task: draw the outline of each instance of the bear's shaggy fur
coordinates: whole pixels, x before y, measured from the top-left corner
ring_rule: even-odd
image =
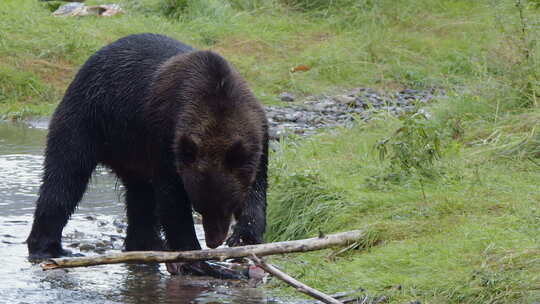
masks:
[[[163,249],[159,232],[164,231],[167,250],[188,250],[201,249],[193,227],[192,208],[202,215],[207,245],[213,249],[224,242],[233,215],[237,222],[227,244],[234,245],[261,243],[265,227],[268,147],[267,121],[262,107],[239,74],[219,55],[210,51],[198,51],[169,37],[153,34],[138,34],[123,38],[101,49],[84,64],[69,87],[51,120],[44,163],[44,174],[31,232],[27,241],[30,258],[45,258],[69,255],[61,246],[62,230],[82,197],[96,164],[103,164],[111,169],[125,185],[128,223],[125,250],[144,250]]]

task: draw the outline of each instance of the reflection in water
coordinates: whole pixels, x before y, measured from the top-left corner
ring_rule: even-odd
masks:
[[[110,265],[87,268],[47,271],[42,271],[38,265],[32,265],[26,260],[27,250],[24,241],[28,234],[31,226],[35,200],[39,189],[46,131],[43,127],[47,122],[36,122],[32,128],[24,124],[0,123],[0,282],[0,303],[126,303],[130,304],[159,303],[279,303],[269,299],[262,289],[247,288],[235,282],[196,277],[168,275],[163,265]],[[121,188],[116,179],[103,168],[99,168],[94,175],[82,202],[64,230],[64,246],[76,251],[83,250],[85,244],[90,250],[86,254],[120,250],[124,233],[121,223],[124,212],[120,194]],[[107,245],[100,249],[102,244]]]

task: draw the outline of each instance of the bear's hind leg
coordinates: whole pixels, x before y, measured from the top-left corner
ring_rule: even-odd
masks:
[[[27,240],[30,259],[40,259],[70,255],[69,251],[63,249],[61,245],[62,230],[84,194],[91,175],[97,164],[96,148],[92,141],[85,140],[85,138],[69,131],[52,128],[49,134],[45,156],[43,179],[34,215],[34,220],[30,234]]]
[[[152,185],[148,182],[126,182],[126,198],[127,218],[128,222],[127,233],[125,241],[125,251],[136,251],[163,250],[162,240],[160,237],[160,228],[156,212],[155,195]]]

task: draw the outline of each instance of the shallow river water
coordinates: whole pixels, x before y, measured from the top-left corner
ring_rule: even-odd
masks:
[[[79,304],[92,303],[299,303],[299,301],[275,298],[262,288],[250,288],[237,282],[190,276],[170,276],[164,266],[148,265],[107,265],[95,267],[64,270],[42,271],[38,265],[33,265],[27,261],[27,251],[25,241],[32,224],[32,215],[39,187],[46,132],[46,122],[35,122],[28,124],[0,123],[0,303],[75,303]],[[106,252],[117,252],[121,250],[124,235],[122,189],[113,176],[101,167],[94,175],[82,202],[64,230],[64,247],[89,255]]]

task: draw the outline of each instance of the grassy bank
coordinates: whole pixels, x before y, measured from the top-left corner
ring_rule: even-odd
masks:
[[[341,10],[337,5],[348,1],[329,1],[335,5],[324,6],[325,1],[306,2],[300,1],[259,1],[238,0],[228,1],[197,0],[183,9],[181,4],[187,1],[158,0],[120,1],[127,13],[113,18],[54,18],[43,2],[5,0],[0,6],[0,112],[6,117],[21,117],[34,114],[47,114],[53,105],[57,103],[77,69],[91,54],[104,45],[128,34],[144,32],[155,32],[169,35],[200,48],[216,50],[232,61],[249,81],[259,97],[266,103],[276,102],[276,95],[285,90],[300,94],[314,94],[363,85],[382,88],[470,86],[471,81],[479,83],[479,75],[487,71],[495,74],[505,72],[518,60],[521,43],[515,14],[510,0],[508,7],[497,7],[485,1],[397,1],[360,1]],[[291,68],[305,64],[313,68],[308,72],[290,73]],[[310,3],[321,3],[310,10],[302,9]],[[172,8],[167,8],[166,3],[181,3]],[[90,0],[89,5],[101,2]],[[505,17],[497,19],[497,13]],[[500,19],[501,25],[495,24]]]
[[[0,115],[11,118],[48,114],[58,101],[77,68],[92,53],[105,44],[130,33],[155,32],[167,34],[200,48],[214,49],[227,57],[249,81],[257,95],[266,103],[278,103],[276,96],[284,90],[300,95],[339,91],[346,88],[365,86],[390,90],[402,88],[442,88],[448,95],[426,108],[429,120],[422,116],[395,118],[381,114],[367,123],[359,122],[351,129],[332,129],[311,138],[285,140],[276,147],[271,160],[271,188],[269,200],[269,241],[307,237],[319,233],[364,228],[369,230],[369,238],[355,249],[332,256],[330,251],[276,258],[274,262],[305,282],[329,292],[361,287],[371,294],[388,296],[391,303],[406,303],[417,299],[425,303],[532,303],[540,301],[540,213],[538,185],[540,181],[540,111],[537,103],[539,84],[538,8],[535,1],[430,1],[426,0],[338,1],[258,1],[254,0],[218,1],[119,1],[128,10],[125,15],[113,18],[53,18],[41,2],[5,0],[0,5]],[[307,72],[290,73],[290,68],[306,64],[312,68]]]
[[[425,303],[532,303],[540,299],[538,274],[540,253],[538,233],[540,217],[538,184],[540,180],[539,167],[534,159],[514,157],[522,153],[529,155],[521,146],[492,143],[473,145],[465,141],[445,143],[443,158],[435,163],[436,174],[428,177],[415,173],[400,175],[389,168],[389,162],[380,162],[373,148],[379,139],[389,136],[401,123],[391,118],[391,130],[387,119],[331,134],[326,134],[298,143],[286,144],[274,154],[269,238],[273,240],[317,235],[319,229],[325,232],[367,228],[371,236],[357,248],[334,257],[331,251],[277,259],[277,263],[309,284],[331,292],[360,287],[365,288],[369,294],[390,296],[391,303],[405,303],[418,299]],[[527,136],[525,132],[519,135],[505,132],[504,136],[515,137],[515,143]],[[531,128],[538,125],[539,113],[535,113],[536,123]],[[517,150],[510,156],[505,154],[511,150]],[[529,113],[522,119],[530,119]]]

